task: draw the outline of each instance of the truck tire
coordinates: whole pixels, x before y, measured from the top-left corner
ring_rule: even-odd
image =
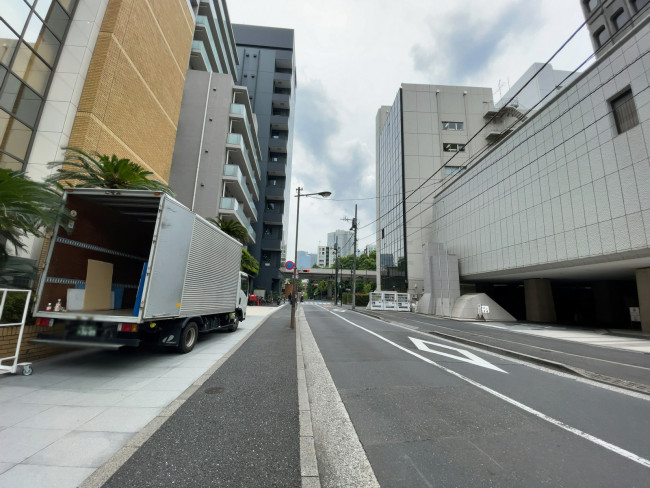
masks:
[[[198,325],[193,321],[186,324],[185,328],[182,330],[180,339],[178,347],[178,351],[183,354],[188,353],[193,350],[198,338]]]
[[[234,323],[230,326],[227,329],[228,332],[233,332],[237,330],[239,323],[239,317],[235,317]]]

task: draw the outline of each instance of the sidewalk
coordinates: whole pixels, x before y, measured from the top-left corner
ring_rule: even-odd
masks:
[[[246,319],[235,333],[211,333],[201,337],[194,350],[186,355],[145,350],[123,352],[81,350],[33,363],[34,372],[31,376],[13,375],[0,375],[0,488],[29,488],[40,486],[68,488],[77,486],[127,444],[138,440],[137,433],[144,428],[152,429],[161,424],[164,415],[169,416],[180,402],[177,398],[206,373],[213,372],[271,313],[281,309],[273,307],[249,307]],[[217,460],[221,452],[209,454]]]

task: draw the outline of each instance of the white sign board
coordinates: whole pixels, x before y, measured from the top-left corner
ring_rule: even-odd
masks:
[[[481,310],[483,314],[488,313],[489,313],[489,306],[483,305],[481,306]]]

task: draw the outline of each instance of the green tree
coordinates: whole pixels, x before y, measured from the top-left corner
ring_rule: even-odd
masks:
[[[21,249],[25,246],[20,240],[28,235],[42,237],[46,231],[54,226],[61,209],[61,196],[45,184],[30,180],[22,172],[0,169],[0,240],[4,241],[16,249]],[[0,261],[6,261],[7,253],[5,246],[0,244]]]
[[[215,219],[208,219],[208,221],[219,227],[222,231],[234,238],[245,245],[248,239],[248,231],[240,222],[233,220],[227,220],[218,217]],[[248,274],[255,276],[259,273],[259,262],[244,248],[242,248],[242,252],[241,269]]]
[[[218,217],[215,219],[207,219],[212,223],[218,227],[224,232],[230,236],[234,238],[243,244],[246,245],[248,238],[248,232],[245,226],[244,226],[239,222],[235,220],[228,220]]]
[[[66,147],[67,152],[64,161],[55,161],[47,164],[51,168],[57,169],[46,181],[61,187],[127,189],[160,191],[173,196],[173,192],[169,186],[150,178],[154,174],[138,164],[126,158],[119,159],[116,155],[102,155],[96,152],[90,154],[78,148]]]
[[[259,262],[244,248],[242,248],[242,255],[241,270],[255,277],[259,272]]]

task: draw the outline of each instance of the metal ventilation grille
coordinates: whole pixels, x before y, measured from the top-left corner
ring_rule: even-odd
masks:
[[[194,225],[180,311],[182,316],[201,315],[230,312],[234,311],[238,287],[238,279],[241,260],[241,246],[201,219],[196,218]]]

